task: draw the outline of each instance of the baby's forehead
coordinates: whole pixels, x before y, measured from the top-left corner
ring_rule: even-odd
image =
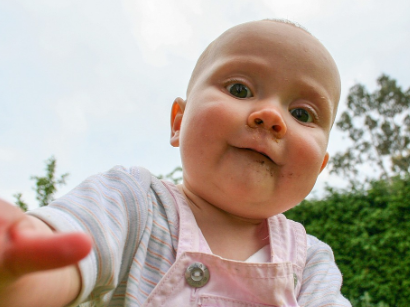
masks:
[[[208,46],[199,58],[193,72],[188,88],[188,93],[198,78],[209,68],[224,57],[241,56],[244,60],[254,58],[262,57],[263,49],[285,58],[293,54],[299,54],[301,59],[307,64],[324,59],[327,63],[326,70],[333,70],[334,74],[338,76],[338,71],[333,59],[325,47],[311,34],[301,27],[295,24],[287,22],[272,20],[263,20],[238,25],[230,29],[223,33]],[[259,49],[254,48],[255,43],[259,45]]]
[[[209,60],[215,60],[221,56],[233,54],[245,54],[259,56],[258,51],[262,49],[268,49],[271,53],[276,53],[299,50],[318,49],[324,53],[328,53],[322,44],[311,34],[302,28],[289,23],[267,20],[252,22],[239,25],[227,30],[209,45],[199,59],[198,62]],[[257,50],[252,46],[259,43],[261,49]]]
[[[238,25],[231,28],[226,31],[209,44],[200,56],[192,73],[190,82],[188,88],[188,93],[194,82],[203,71],[219,58],[227,54],[235,53],[238,47],[242,47],[247,44],[250,45],[257,35],[262,32],[267,33],[261,30],[269,29],[270,35],[264,38],[272,44],[276,44],[287,45],[291,40],[286,35],[283,30],[301,32],[298,34],[309,35],[310,33],[293,23],[273,20],[264,20],[251,22]]]

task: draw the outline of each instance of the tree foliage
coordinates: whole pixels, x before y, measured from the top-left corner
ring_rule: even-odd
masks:
[[[347,192],[342,192],[329,189],[329,195],[322,200],[305,201],[300,205],[285,213],[288,218],[301,222],[305,226],[307,233],[314,235],[331,246],[333,250],[337,264],[343,274],[344,282],[342,293],[351,300],[354,307],[383,306],[407,306],[410,301],[410,239],[409,235],[410,227],[410,175],[402,179],[398,177],[387,180],[380,180],[371,182],[367,190]]]
[[[27,211],[28,210],[28,206],[26,202],[22,199],[22,193],[19,192],[19,193],[14,194],[13,196],[15,197],[16,201],[15,200],[16,205],[22,209],[23,211]]]
[[[377,89],[370,94],[364,85],[357,84],[350,88],[347,100],[347,110],[342,113],[340,119],[335,125],[348,136],[352,145],[347,147],[345,151],[337,153],[330,161],[331,172],[342,175],[353,183],[357,183],[363,172],[360,172],[360,165],[366,164],[372,167],[375,175],[366,177],[370,179],[387,179],[391,176],[401,174],[407,174],[410,169],[410,88],[405,91],[399,86],[395,80],[384,74],[377,79]]]
[[[160,175],[156,177],[159,179],[165,179],[170,181],[174,183],[174,184],[178,184],[182,183],[183,179],[182,174],[182,167],[178,166],[175,169],[168,174],[164,175]]]
[[[46,172],[45,176],[32,176],[31,179],[35,181],[36,198],[38,201],[40,207],[48,205],[50,202],[54,200],[54,196],[57,190],[57,187],[66,184],[66,178],[70,174],[66,173],[57,178],[55,174],[56,168],[56,159],[52,155],[46,162]],[[14,196],[16,200],[15,202],[22,210],[27,211],[28,207],[27,203],[23,201],[22,197],[22,193],[16,193]]]

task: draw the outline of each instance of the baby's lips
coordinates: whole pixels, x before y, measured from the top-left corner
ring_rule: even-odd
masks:
[[[269,146],[261,146],[260,144],[256,145],[255,145],[252,144],[247,147],[239,147],[240,149],[253,151],[265,157],[272,162],[272,163],[277,164],[276,160],[274,157],[274,155],[273,150],[270,150]]]
[[[284,146],[278,144],[280,141],[276,139],[272,139],[271,135],[265,132],[262,136],[260,132],[254,132],[251,134],[246,134],[245,136],[236,147],[240,149],[245,149],[252,150],[264,156],[277,165],[282,165],[281,160],[281,156],[278,154],[281,152],[280,148]]]
[[[274,162],[268,155],[263,152],[256,150],[255,150],[251,148],[241,148],[244,150],[248,150],[256,153],[259,154],[269,160],[274,163]]]

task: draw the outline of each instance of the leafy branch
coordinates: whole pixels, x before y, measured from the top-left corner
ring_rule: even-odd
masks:
[[[345,177],[355,186],[361,178],[365,180],[382,179],[388,180],[391,176],[408,174],[410,169],[410,88],[405,91],[398,85],[396,81],[383,73],[377,80],[377,89],[370,94],[363,84],[357,84],[350,88],[347,100],[347,110],[343,112],[336,126],[347,135],[351,142],[352,146],[347,146],[345,152],[339,152],[330,160],[331,172]],[[364,176],[363,165],[369,166],[374,172]]]
[[[46,162],[46,172],[45,176],[32,176],[31,179],[35,180],[35,184],[36,198],[39,202],[39,206],[45,206],[54,200],[54,196],[57,191],[57,187],[61,186],[66,184],[66,180],[69,174],[65,173],[58,178],[57,179],[55,175],[56,167],[56,159],[52,155]],[[14,193],[15,201],[16,205],[20,207],[22,210],[27,211],[28,209],[28,205],[22,198],[22,193]]]

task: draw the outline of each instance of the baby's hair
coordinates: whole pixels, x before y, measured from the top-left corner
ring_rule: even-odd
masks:
[[[188,84],[187,93],[187,99],[188,97],[190,92],[199,74],[199,71],[201,71],[203,66],[207,61],[212,50],[215,46],[217,41],[218,41],[219,37],[218,38],[211,42],[203,52],[200,56],[192,73]],[[259,21],[266,22],[273,22],[285,24],[296,27],[296,28],[300,29],[310,35],[312,35],[307,29],[299,24],[300,23],[293,22],[287,19],[278,19],[275,18],[271,19],[264,19]]]
[[[287,19],[268,18],[261,20],[262,21],[268,21],[281,23],[286,24],[288,24],[300,29],[304,30],[307,33],[311,35],[312,35],[305,27],[298,23]]]

